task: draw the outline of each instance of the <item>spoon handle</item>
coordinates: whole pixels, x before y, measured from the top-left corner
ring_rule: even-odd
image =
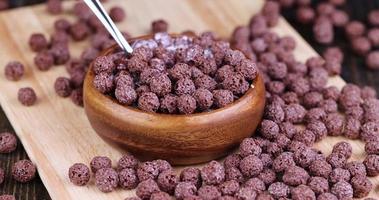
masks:
[[[102,5],[99,0],[84,0],[84,1],[87,5],[93,12],[101,22],[107,30],[115,40],[122,49],[128,53],[132,53],[133,51],[132,47],[130,45],[116,26],[112,19],[111,19]]]

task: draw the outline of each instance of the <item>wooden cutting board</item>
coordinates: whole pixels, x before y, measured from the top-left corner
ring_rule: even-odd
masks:
[[[91,127],[82,108],[74,105],[70,100],[58,97],[54,92],[53,84],[57,76],[67,75],[63,67],[55,67],[47,72],[41,72],[36,69],[33,63],[34,54],[29,48],[28,43],[29,35],[34,32],[51,33],[54,20],[60,16],[49,16],[43,4],[38,6],[22,8],[0,13],[0,103],[30,157],[37,165],[40,176],[53,199],[108,200],[124,199],[126,197],[134,195],[134,191],[125,191],[120,189],[115,192],[105,194],[98,191],[94,185],[93,180],[85,187],[77,187],[70,183],[67,177],[68,168],[75,162],[88,163],[94,155],[103,155],[111,157],[115,163],[123,151],[109,146],[98,137]],[[170,23],[170,32],[179,32],[190,29],[198,32],[208,30],[216,31],[220,36],[228,37],[236,25],[244,25],[248,23],[250,17],[261,8],[264,0],[180,0],[113,0],[105,5],[109,8],[116,4],[125,7],[128,16],[127,20],[118,26],[135,36],[149,33],[151,21],[158,18],[164,18]],[[300,61],[304,61],[309,57],[316,55],[315,51],[293,30],[285,20],[281,19],[275,31],[281,35],[290,35],[296,38],[298,44],[295,54]],[[24,78],[17,82],[11,82],[6,80],[3,73],[5,64],[11,60],[18,60],[26,65],[26,73]],[[18,88],[29,86],[34,88],[38,96],[38,101],[36,105],[31,107],[23,107],[17,100],[17,94]],[[340,138],[327,138],[315,146],[325,153],[329,153],[334,143],[343,140]],[[363,143],[353,140],[354,159],[364,159]],[[86,41],[69,45],[75,58],[80,52],[86,45]],[[330,84],[341,87],[346,83],[339,77],[330,78]],[[372,179],[376,189],[371,193],[372,197],[379,197],[379,178]],[[64,3],[66,12],[62,15],[75,19],[70,14],[73,1]]]

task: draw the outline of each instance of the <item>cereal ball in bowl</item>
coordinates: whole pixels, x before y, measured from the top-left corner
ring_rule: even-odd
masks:
[[[94,130],[106,141],[113,145],[120,146],[141,159],[165,159],[176,165],[181,165],[199,163],[222,157],[239,144],[241,140],[252,135],[257,127],[262,117],[265,103],[265,90],[263,80],[254,63],[237,50],[231,49],[228,43],[214,39],[207,44],[201,43],[201,36],[171,35],[163,32],[137,38],[128,41],[133,45],[134,53],[127,55],[122,53],[116,45],[106,50],[91,64],[84,83],[84,105],[87,116]],[[227,81],[216,78],[218,70],[227,64],[230,69],[224,76]],[[123,59],[127,66],[120,69],[117,65],[119,59]],[[123,75],[129,81],[120,81],[119,73]],[[105,77],[104,72],[108,78],[102,83],[98,77]],[[211,48],[216,45],[224,48]]]

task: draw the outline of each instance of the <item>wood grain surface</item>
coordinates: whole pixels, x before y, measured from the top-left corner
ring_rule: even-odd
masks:
[[[30,51],[27,43],[29,35],[34,32],[51,33],[52,29],[51,25],[56,18],[47,14],[44,6],[35,6],[0,13],[0,42],[2,46],[0,52],[0,71],[3,71],[3,66],[10,60],[20,60],[27,66],[26,75],[20,82],[8,82],[1,72],[0,79],[0,103],[31,159],[37,164],[40,176],[50,194],[53,199],[121,199],[133,195],[134,191],[125,191],[121,190],[108,194],[103,194],[96,189],[92,180],[87,187],[76,187],[69,183],[66,173],[69,166],[76,162],[88,163],[94,155],[105,155],[110,157],[115,161],[122,154],[122,150],[110,147],[97,136],[91,128],[82,108],[76,106],[67,99],[63,99],[55,95],[52,85],[56,77],[66,75],[65,69],[61,67],[56,67],[47,72],[36,71],[33,61],[34,53]],[[171,24],[170,31],[177,32],[189,29],[199,31],[212,30],[226,38],[236,26],[246,24],[252,14],[258,11],[263,1],[259,0],[241,0],[237,2],[232,0],[215,1],[209,0],[184,0],[180,1],[170,0],[138,0],[122,1],[113,0],[107,6],[118,4],[123,6],[128,14],[128,19],[120,25],[134,36],[145,34],[149,31],[150,21],[157,18],[164,18]],[[316,53],[288,24],[285,20],[281,19],[279,25],[274,30],[282,35],[293,35],[299,44],[294,55],[302,61]],[[36,91],[39,99],[36,105],[28,108],[21,106],[17,100],[17,89],[26,86],[32,86]],[[333,144],[343,138],[328,138],[315,145],[325,153],[330,153]],[[352,159],[362,159],[364,156],[362,143],[353,141],[354,154]],[[86,44],[82,42],[70,46],[73,54],[78,56],[81,50]],[[340,77],[330,79],[329,84],[341,87],[345,84]],[[375,198],[379,195],[378,178],[372,180],[375,186],[374,190],[370,195]],[[68,14],[73,2],[66,2],[65,6]]]

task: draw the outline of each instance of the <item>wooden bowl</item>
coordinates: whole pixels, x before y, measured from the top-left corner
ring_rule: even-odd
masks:
[[[114,99],[97,91],[93,84],[94,75],[91,64],[89,71],[86,76],[84,83],[84,96],[83,94],[85,112],[93,128],[104,140],[113,145],[117,145],[130,152],[142,160],[159,159],[163,159],[167,160],[174,165],[184,165],[200,163],[222,157],[235,148],[243,139],[252,135],[261,120],[265,104],[265,90],[263,80],[259,74],[256,79],[246,94],[236,101],[226,107],[208,112],[186,115],[177,115],[150,113],[142,111],[133,107],[121,105]],[[114,46],[102,52],[102,55],[109,55],[115,51],[118,47]],[[146,36],[141,39],[150,38]]]

